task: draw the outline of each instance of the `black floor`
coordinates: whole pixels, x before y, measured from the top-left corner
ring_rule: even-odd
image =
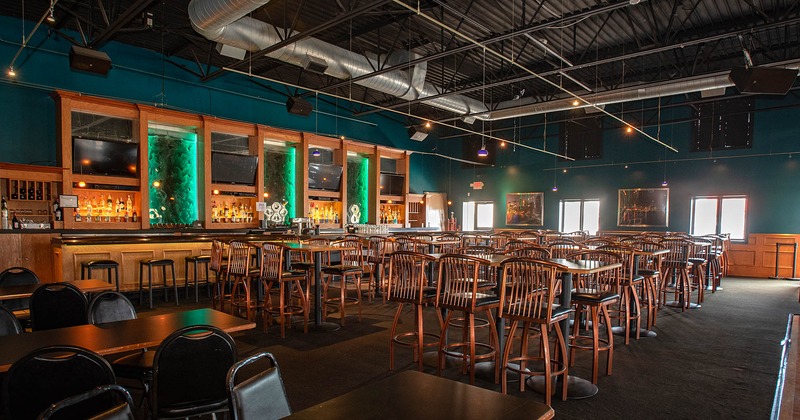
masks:
[[[799,283],[779,280],[729,278],[723,281],[724,290],[714,294],[708,293],[702,308],[681,313],[678,309],[666,308],[660,312],[655,329],[659,337],[641,339],[625,346],[622,336],[616,338],[612,376],[604,376],[605,361],[602,357],[598,394],[588,399],[563,401],[555,398],[552,404],[558,418],[588,419],[649,418],[767,418],[770,414],[777,377],[782,340],[785,334],[788,313],[800,311],[797,296]],[[276,325],[266,334],[260,328],[235,335],[240,358],[261,351],[270,351],[278,358],[292,408],[297,411],[337,396],[392,374],[388,369],[388,335],[396,306],[377,302],[364,304],[362,322],[349,316],[344,327],[335,332],[303,334],[300,328],[287,332],[287,338],[281,339]],[[591,353],[579,352],[571,374],[590,379]],[[414,369],[409,351],[401,348],[397,353],[397,370]],[[468,376],[460,374],[458,368],[447,368],[444,373],[447,378],[468,382]],[[174,305],[161,302],[154,311],[142,310],[140,316],[176,309]],[[543,396],[529,390],[521,394],[512,387],[511,394],[543,401]],[[491,380],[478,378],[476,385],[500,391]],[[426,363],[426,372],[436,374],[434,358]],[[181,304],[178,309],[189,309],[197,304]],[[201,300],[199,306],[208,306],[208,300]],[[412,322],[409,311],[403,319]]]

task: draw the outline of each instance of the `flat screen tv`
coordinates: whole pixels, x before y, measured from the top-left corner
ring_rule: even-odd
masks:
[[[309,184],[309,188],[312,189],[334,191],[340,191],[341,185],[341,179],[343,171],[343,167],[339,165],[329,164],[310,163],[308,168]]]
[[[248,185],[250,186],[255,185],[256,175],[258,164],[258,157],[254,156],[220,152],[212,152],[212,183],[221,184]]]
[[[381,173],[380,178],[380,194],[390,196],[402,196],[404,192],[404,185],[405,177],[402,175],[393,174],[389,173]]]
[[[118,141],[100,140],[76,137],[73,140],[73,173],[88,175],[103,175],[136,178],[138,174],[138,155],[139,147],[138,143],[130,143]]]

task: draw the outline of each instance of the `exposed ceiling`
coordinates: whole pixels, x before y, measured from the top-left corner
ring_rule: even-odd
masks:
[[[662,85],[688,78],[717,74],[745,64],[747,54],[755,66],[800,61],[800,0],[359,0],[194,0],[207,3],[256,3],[254,10],[240,13],[276,29],[279,41],[287,29],[291,34],[284,51],[316,39],[348,51],[373,68],[362,75],[343,65],[352,77],[323,75],[275,58],[280,52],[261,42],[241,59],[224,56],[215,49],[217,43],[199,34],[192,26],[187,10],[191,0],[56,0],[54,31],[76,44],[102,50],[105,42],[116,41],[164,53],[169,58],[180,57],[196,64],[185,68],[187,76],[206,81],[219,77],[232,77],[230,68],[280,82],[331,93],[433,120],[459,122],[465,112],[431,105],[433,101],[460,98],[486,107],[465,111],[485,118],[487,110],[573,99],[572,94],[584,97],[632,86]],[[378,72],[387,80],[400,69],[403,75],[416,75],[432,86],[434,97],[418,98],[414,92],[399,96],[362,85]],[[0,14],[19,17],[24,6],[26,19],[37,22],[51,6],[51,0],[7,0],[0,3]],[[355,104],[355,113],[371,112],[372,108]],[[284,91],[288,96],[297,92],[292,88]]]

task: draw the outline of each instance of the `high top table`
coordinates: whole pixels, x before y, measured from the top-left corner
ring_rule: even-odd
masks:
[[[329,245],[319,245],[305,244],[294,242],[274,242],[274,244],[282,247],[289,251],[298,251],[312,253],[314,260],[315,283],[316,282],[314,298],[315,305],[314,312],[314,324],[309,327],[309,331],[316,331],[321,332],[338,330],[341,326],[334,323],[322,321],[322,312],[323,308],[322,301],[321,273],[322,263],[322,254],[325,252],[339,251],[351,249]]]
[[[32,351],[42,347],[54,345],[66,345],[82,347],[102,355],[111,354],[150,347],[157,346],[174,331],[184,327],[198,325],[209,325],[217,327],[228,333],[256,328],[256,323],[211,309],[205,308],[193,310],[145,317],[129,320],[106,323],[98,325],[85,325],[47,330],[0,337],[0,372],[6,372],[12,364]]]
[[[562,293],[559,298],[560,306],[571,307],[572,278],[574,274],[593,274],[622,267],[622,263],[607,264],[599,261],[583,260],[573,261],[561,258],[553,258],[545,260],[558,265],[558,271],[562,273]],[[584,379],[569,375],[568,382],[568,399],[575,399],[588,398],[599,392],[597,386]],[[565,319],[558,324],[567,342],[567,351],[565,357],[565,363],[569,365],[570,350],[569,333],[570,319]],[[494,254],[481,257],[487,260],[492,267],[500,267],[503,261],[511,257],[504,255]],[[528,385],[538,392],[544,392],[544,384],[543,377],[533,377],[528,379]],[[505,323],[503,318],[498,317],[496,324],[499,338],[504,335]],[[500,339],[498,353],[503,355],[504,340]],[[443,254],[429,254],[438,260]],[[556,386],[557,393],[560,392],[561,386]],[[501,283],[498,279],[498,288]]]

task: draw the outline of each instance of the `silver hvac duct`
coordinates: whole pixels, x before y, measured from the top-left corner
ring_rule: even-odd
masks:
[[[722,89],[735,86],[728,76],[729,72],[726,71],[692,78],[688,78],[645,86],[620,89],[596,94],[581,96],[581,98],[593,105],[588,105],[584,102],[577,106],[572,105],[574,98],[570,97],[542,103],[534,103],[522,104],[518,101],[506,101],[499,104],[496,110],[474,116],[477,118],[489,121],[506,119],[581,108],[601,107],[610,104],[632,101],[650,99],[667,96]],[[776,67],[794,69],[800,68],[800,61],[796,60],[773,64],[768,67]]]
[[[252,52],[260,51],[287,38],[286,30],[278,30],[265,22],[244,16],[270,0],[192,0],[189,6],[189,18],[196,31],[210,40],[229,46]],[[306,38],[268,54],[269,57],[302,67],[311,62],[319,64],[321,59],[327,67],[323,71],[326,75],[345,80],[371,73],[379,66],[378,61],[347,50],[314,38]],[[359,85],[407,100],[413,100],[441,94],[443,89],[425,81],[426,65],[420,64],[411,69],[411,74],[401,69],[359,81],[354,83]],[[480,113],[488,111],[484,103],[462,95],[452,95],[423,102],[428,105],[461,115]],[[389,61],[400,62],[400,60],[389,56]]]

